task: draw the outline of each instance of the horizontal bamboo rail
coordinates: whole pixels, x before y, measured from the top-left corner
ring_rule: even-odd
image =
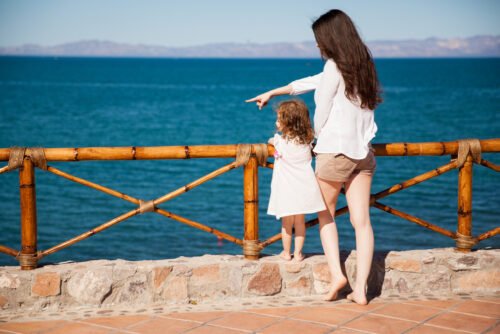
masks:
[[[201,145],[197,146],[169,146],[147,147],[98,147],[76,148],[44,148],[45,156],[47,161],[74,161],[97,160],[146,160],[169,159],[212,158],[235,158],[237,151],[237,145]],[[376,156],[426,156],[455,155],[458,151],[458,141],[450,142],[410,143],[397,143],[373,144]],[[480,140],[481,152],[486,153],[500,152],[500,138],[496,139]],[[0,148],[0,161],[8,161],[11,148]],[[274,149],[270,144],[268,146],[270,157],[273,157]],[[252,146],[252,154],[255,154],[255,150]]]
[[[163,216],[213,234],[243,247],[243,253],[247,259],[258,259],[261,249],[281,239],[281,234],[276,234],[263,241],[259,241],[258,209],[259,205],[258,190],[258,166],[273,169],[274,164],[262,160],[262,146],[248,145],[240,151],[239,145],[186,146],[152,147],[109,147],[24,149],[15,151],[22,155],[12,159],[13,163],[0,168],[0,174],[19,168],[21,211],[21,251],[0,245],[0,252],[15,257],[20,261],[21,269],[35,269],[39,259],[96,234],[131,217],[150,211],[155,212]],[[374,144],[375,156],[426,156],[449,155],[453,158],[449,163],[402,182],[371,195],[370,205],[381,210],[400,217],[456,240],[458,250],[469,251],[475,243],[500,234],[500,226],[475,237],[471,236],[472,206],[472,171],[473,163],[479,164],[500,173],[500,166],[480,158],[480,153],[500,152],[500,138],[484,140],[467,140],[452,142]],[[35,187],[34,167],[39,167],[59,176],[135,204],[137,207],[99,226],[43,251],[37,250],[36,195]],[[47,165],[45,161],[124,160],[190,159],[193,158],[236,158],[236,160],[190,183],[156,199],[146,202],[128,195],[75,176]],[[243,163],[244,231],[243,239],[239,239],[224,232],[164,210],[157,206],[233,169],[240,167]],[[459,169],[457,231],[452,232],[412,215],[382,204],[377,200],[458,168]],[[0,148],[0,161],[8,161],[13,151],[8,148]],[[273,157],[274,146],[267,145],[266,157]],[[335,216],[349,212],[348,206],[336,210]],[[317,225],[319,220],[314,219],[306,223],[307,228]],[[243,159],[239,156],[243,151],[250,155]]]

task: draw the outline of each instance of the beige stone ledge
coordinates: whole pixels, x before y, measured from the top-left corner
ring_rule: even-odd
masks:
[[[76,310],[88,308],[99,309],[122,307],[151,307],[155,305],[196,305],[214,303],[231,303],[270,298],[299,298],[310,297],[317,298],[327,292],[331,280],[324,255],[309,254],[303,262],[286,262],[275,256],[263,256],[259,261],[251,261],[237,255],[208,255],[190,258],[184,257],[169,260],[149,261],[100,260],[76,263],[47,264],[33,271],[22,271],[17,267],[0,267],[0,308],[4,312]],[[500,250],[493,249],[462,253],[450,248],[443,249],[417,250],[398,252],[376,252],[368,284],[368,294],[372,296],[389,297],[397,295],[420,296],[442,296],[478,293],[491,295],[500,292]],[[342,263],[350,283],[355,282],[356,252],[342,253]],[[341,294],[345,293],[350,289],[348,285]]]

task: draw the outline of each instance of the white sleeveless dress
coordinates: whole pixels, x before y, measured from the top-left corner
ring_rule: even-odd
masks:
[[[275,160],[271,185],[271,192],[267,214],[275,215],[277,220],[284,216],[315,213],[326,209],[322,196],[311,165],[312,160],[311,149],[311,145],[300,144],[296,144],[292,141],[284,140],[279,134],[275,134],[274,139],[274,146],[278,153],[275,156]]]

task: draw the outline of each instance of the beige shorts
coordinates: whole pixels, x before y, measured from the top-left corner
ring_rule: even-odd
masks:
[[[370,150],[367,156],[363,159],[359,160],[350,158],[342,154],[320,153],[316,155],[316,170],[315,172],[318,177],[329,181],[342,182],[346,182],[353,176],[357,174],[363,174],[372,175],[375,173],[376,165],[376,161],[372,150]]]

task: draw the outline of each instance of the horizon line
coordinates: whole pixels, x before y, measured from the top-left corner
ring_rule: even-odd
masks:
[[[91,42],[95,41],[100,42],[108,42],[118,44],[141,45],[174,48],[185,48],[219,44],[253,44],[257,45],[280,44],[284,43],[288,44],[303,43],[313,43],[315,40],[291,41],[282,41],[262,43],[249,41],[243,42],[236,42],[232,41],[222,42],[208,42],[201,44],[194,44],[183,46],[172,46],[161,44],[151,44],[144,42],[121,42],[112,40],[96,38],[86,38],[82,39],[63,42],[59,42],[55,44],[41,44],[34,42],[25,42],[15,45],[6,45],[0,44],[0,47],[6,48],[19,47],[30,45],[34,45],[44,47],[53,47],[61,45],[82,42]],[[500,37],[500,34],[478,34],[465,37],[440,37],[432,36],[424,38],[415,38],[393,39],[380,39],[364,40],[365,43],[378,42],[392,42],[415,41],[422,41],[436,39],[446,40],[459,39],[466,39],[480,37]]]

